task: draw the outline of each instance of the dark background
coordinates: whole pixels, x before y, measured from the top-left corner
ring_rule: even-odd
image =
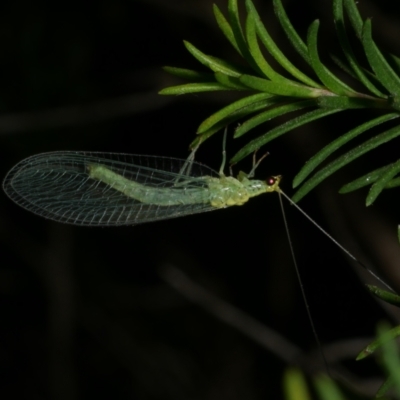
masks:
[[[59,399],[95,398],[148,399],[261,399],[282,397],[282,373],[288,364],[310,366],[320,362],[290,257],[277,194],[262,196],[241,207],[133,227],[92,229],[58,224],[36,216],[18,207],[2,193],[0,197],[0,300],[1,304],[0,369],[2,398]],[[2,178],[17,161],[37,153],[59,150],[85,150],[158,155],[185,158],[199,122],[236,98],[236,93],[208,93],[166,98],[156,94],[162,88],[182,82],[162,71],[163,64],[201,69],[182,46],[185,38],[206,53],[230,60],[239,60],[218,29],[212,14],[212,0],[190,0],[106,1],[95,2],[10,2],[0,8],[0,70],[1,74],[0,117],[0,174]],[[387,315],[364,290],[357,270],[335,246],[291,207],[286,207],[293,240],[316,328],[323,345],[336,344],[325,352],[334,374],[339,363],[355,374],[342,374],[363,392],[371,394],[380,371],[370,362],[353,362],[355,355],[374,334],[376,323]],[[350,196],[339,196],[336,189],[358,175],[397,159],[396,146],[387,146],[331,178],[299,205],[366,263],[378,265],[380,273],[398,288],[398,250],[396,238],[398,192],[385,192],[371,209],[364,209],[365,191]],[[291,194],[291,180],[308,158],[329,141],[372,115],[364,110],[345,113],[308,125],[268,145],[269,156],[258,169],[258,178],[283,173],[282,189]],[[283,2],[298,32],[305,38],[307,26],[316,18],[321,18],[320,45],[324,59],[329,62],[327,50],[336,52],[337,46],[331,16],[330,0],[287,1]],[[398,54],[399,23],[396,2],[364,0],[359,6],[364,17],[373,16],[374,39],[387,50]],[[254,2],[273,38],[297,62],[274,16],[271,0]],[[221,135],[217,135],[200,149],[196,159],[218,170],[221,160]],[[290,355],[289,347],[277,348],[257,321],[305,351],[297,357]],[[236,141],[228,140],[228,154],[233,155],[253,134]],[[227,303],[244,313],[252,322],[226,308]],[[238,167],[249,171],[251,159],[246,159]],[[283,121],[279,119],[262,128],[261,133]],[[191,284],[200,285],[207,293],[196,292]],[[222,321],[229,317],[237,325],[237,329]],[[221,11],[226,12],[226,1],[217,1]],[[224,307],[211,295],[226,302]],[[180,272],[189,280],[179,280]]]

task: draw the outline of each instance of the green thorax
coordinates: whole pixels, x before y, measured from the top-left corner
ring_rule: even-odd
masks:
[[[254,197],[264,193],[271,192],[279,190],[279,185],[280,177],[273,177],[266,181],[248,179],[246,174],[242,172],[238,174],[238,178],[222,176],[219,178],[208,178],[208,185],[210,193],[210,202],[213,207],[222,208],[235,205],[242,205],[248,201],[252,197]]]

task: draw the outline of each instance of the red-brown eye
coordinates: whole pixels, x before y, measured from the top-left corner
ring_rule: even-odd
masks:
[[[277,179],[277,178],[272,176],[270,177],[266,180],[266,182],[268,186],[272,186],[276,183]]]

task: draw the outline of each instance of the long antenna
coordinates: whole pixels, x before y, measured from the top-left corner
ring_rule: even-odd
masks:
[[[342,245],[327,232],[315,221],[301,208],[297,204],[292,201],[288,195],[286,195],[279,187],[279,193],[283,195],[289,202],[292,205],[299,211],[326,236],[338,247],[354,261],[361,266],[384,286],[393,292],[395,292],[392,287],[388,284],[380,277],[373,271],[359,260]]]
[[[301,291],[306,310],[311,328],[320,353],[322,359],[328,374],[331,375],[328,363],[324,353],[322,347],[312,316],[308,300],[297,262],[291,238],[284,207],[281,194],[282,194],[287,198],[281,190],[278,190],[280,204],[287,238],[290,249],[293,264],[296,272],[297,278]]]

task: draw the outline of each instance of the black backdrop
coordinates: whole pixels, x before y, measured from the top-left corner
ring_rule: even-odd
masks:
[[[198,285],[306,351],[316,348],[290,258],[277,195],[262,196],[241,207],[133,227],[93,229],[62,225],[39,218],[14,205],[4,194],[0,194],[0,302],[1,306],[0,359],[3,392],[10,398],[73,399],[79,398],[200,399],[244,399],[281,398],[281,378],[289,348],[272,355],[269,344],[258,344],[244,333],[258,334],[267,343],[270,337],[246,321],[232,317],[240,327],[239,331],[221,320],[230,316],[224,308],[217,317],[182,294],[186,289],[199,300],[191,284]],[[158,97],[157,90],[180,82],[162,71],[162,65],[198,68],[196,63],[186,51],[181,40],[187,39],[206,53],[233,60],[238,59],[216,27],[212,13],[212,1],[197,0],[105,1],[70,3],[15,2],[0,6],[0,69],[1,73],[0,158],[1,177],[17,162],[31,154],[57,150],[85,150],[150,154],[184,158],[200,121],[236,97],[234,93],[201,94],[178,97]],[[365,292],[348,259],[291,207],[287,207],[293,240],[318,333],[323,344],[337,343],[336,351],[327,354],[328,358],[337,357],[359,377],[364,390],[379,372],[369,363],[357,364],[351,359],[374,332],[376,322],[386,315]],[[301,206],[367,262],[377,264],[396,286],[396,191],[383,195],[372,209],[365,210],[363,194],[344,197],[335,192],[352,177],[397,156],[394,145],[334,177],[302,202]],[[361,110],[311,124],[267,146],[271,154],[258,170],[258,178],[283,173],[282,189],[291,194],[290,181],[308,157],[330,140],[366,117]],[[292,21],[304,38],[308,24],[317,17],[321,19],[320,43],[326,61],[328,51],[336,51],[330,0],[284,1]],[[373,16],[374,38],[386,49],[398,54],[398,10],[395,2],[364,0],[360,6],[364,17]],[[297,61],[273,15],[271,1],[256,1],[256,5],[275,41]],[[196,159],[218,170],[221,158],[221,135],[217,136],[200,148]],[[228,141],[228,153],[232,155],[247,140],[246,136],[239,141]],[[218,303],[207,294],[204,298],[215,312]],[[180,281],[171,268],[176,268],[191,281]],[[344,339],[356,339],[361,341],[347,350]],[[177,284],[181,282],[181,290],[174,289],[165,279],[166,275]],[[249,170],[250,158],[238,167]],[[217,2],[223,12],[227,9],[224,1]]]

